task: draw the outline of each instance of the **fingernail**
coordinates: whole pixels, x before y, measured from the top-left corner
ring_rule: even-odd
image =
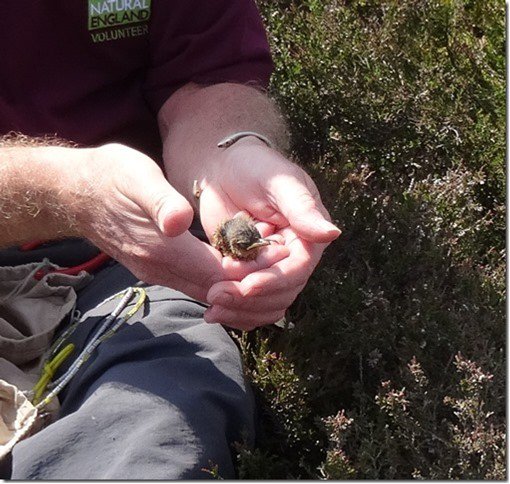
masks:
[[[206,323],[213,324],[217,322],[213,320],[210,315],[212,310],[212,308],[207,308],[205,312],[204,313],[203,318]]]
[[[258,286],[253,286],[243,291],[243,296],[247,297],[248,296],[255,296],[261,293],[263,289],[262,287]]]
[[[227,306],[231,304],[234,300],[234,296],[230,293],[226,292],[220,292],[212,298],[212,304],[216,305]]]
[[[204,321],[207,323],[209,323],[210,313],[210,308],[207,308],[204,313],[203,316]]]
[[[316,221],[316,226],[322,231],[324,231],[331,235],[336,234],[334,235],[339,235],[342,233],[340,229],[330,222],[324,219]]]

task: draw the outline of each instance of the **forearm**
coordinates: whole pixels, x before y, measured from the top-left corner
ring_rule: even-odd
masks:
[[[194,180],[203,180],[216,162],[216,157],[220,152],[217,143],[226,136],[241,131],[254,131],[266,136],[280,151],[287,151],[289,142],[285,122],[272,101],[263,93],[251,87],[237,84],[219,84],[206,87],[188,85],[175,93],[160,110],[159,117],[160,130],[164,145],[164,157],[167,176],[172,185],[192,202],[192,188]]]
[[[69,169],[63,169],[74,148],[50,147],[0,146],[0,248],[35,239],[51,239],[77,235],[72,198],[69,194],[71,180],[67,179]]]

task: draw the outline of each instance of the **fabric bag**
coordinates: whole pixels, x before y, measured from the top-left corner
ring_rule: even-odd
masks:
[[[6,267],[0,267],[0,459],[6,456],[17,442],[34,433],[53,419],[59,408],[58,399],[54,400],[42,411],[30,402],[30,391],[39,378],[44,356],[51,344],[55,331],[61,322],[72,315],[77,301],[76,291],[90,282],[92,276],[84,272],[74,276],[49,272],[38,281],[33,275],[42,268],[57,267],[48,262]]]

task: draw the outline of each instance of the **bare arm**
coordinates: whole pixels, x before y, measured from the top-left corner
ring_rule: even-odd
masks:
[[[204,183],[221,160],[217,160],[216,155],[222,154],[216,145],[224,137],[235,132],[244,131],[255,131],[269,138],[280,151],[286,151],[289,146],[289,138],[284,120],[271,100],[263,93],[252,87],[238,84],[224,83],[205,87],[189,84],[176,92],[161,108],[158,118],[161,135],[164,145],[164,159],[167,176],[172,184],[193,203],[192,188],[194,179]],[[252,142],[257,142],[256,138],[251,138]]]
[[[29,240],[54,238],[78,235],[73,207],[79,200],[71,195],[75,181],[68,178],[69,170],[65,170],[66,163],[81,156],[86,159],[89,152],[85,150],[74,150],[70,148],[54,147],[28,147],[17,145],[9,147],[0,147],[0,227],[0,247],[5,247]],[[82,192],[81,197],[85,197],[86,193]]]
[[[71,236],[86,237],[99,248],[122,263],[141,279],[150,283],[166,285],[180,290],[195,298],[204,300],[212,284],[232,276],[224,273],[221,262],[221,254],[208,245],[196,240],[187,230],[192,220],[192,208],[167,181],[158,165],[142,153],[122,145],[113,144],[89,149],[37,146],[29,148],[11,143],[11,147],[0,147],[0,246],[8,246],[25,241]],[[196,267],[190,266],[191,254],[197,263]]]

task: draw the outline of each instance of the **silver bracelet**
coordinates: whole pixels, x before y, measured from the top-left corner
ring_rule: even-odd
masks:
[[[249,131],[241,131],[243,132],[238,132],[230,135],[222,139],[217,145],[220,148],[227,148],[229,147],[239,140],[245,137],[252,136],[256,137],[262,141],[270,148],[274,148],[273,143],[265,136],[255,132]]]

